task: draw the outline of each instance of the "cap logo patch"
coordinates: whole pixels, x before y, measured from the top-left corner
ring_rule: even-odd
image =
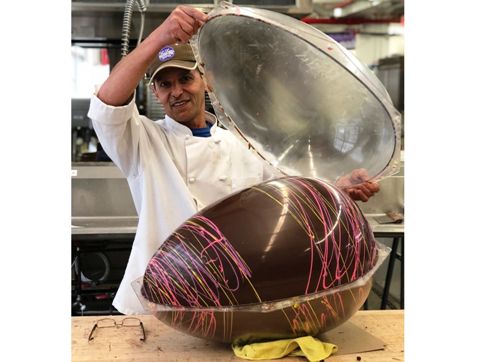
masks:
[[[163,48],[159,51],[158,57],[161,62],[164,62],[168,60],[173,58],[175,54],[175,50],[171,47],[169,46],[167,46]]]

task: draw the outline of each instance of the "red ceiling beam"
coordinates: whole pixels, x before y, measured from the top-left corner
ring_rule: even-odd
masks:
[[[360,24],[364,24],[371,23],[369,24],[391,23],[403,23],[403,19],[397,18],[372,19],[360,18],[317,18],[305,17],[300,20],[308,24],[345,24],[349,25]]]

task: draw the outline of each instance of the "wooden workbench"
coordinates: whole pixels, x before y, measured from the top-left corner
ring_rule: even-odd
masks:
[[[106,328],[96,331],[94,339],[89,342],[88,337],[95,321],[104,317],[72,317],[72,362],[89,361],[144,361],[181,362],[244,361],[234,356],[230,346],[200,339],[175,331],[149,315],[138,316],[143,322],[146,335],[145,343],[139,340],[140,331],[133,328]],[[350,322],[380,339],[386,344],[383,350],[352,354],[334,355],[328,358],[327,362],[354,362],[358,361],[371,362],[404,361],[403,325],[404,313],[401,309],[379,311],[359,311],[351,318]],[[286,357],[276,361],[295,362],[307,361],[299,357]],[[116,320],[121,320],[126,316],[112,316]]]

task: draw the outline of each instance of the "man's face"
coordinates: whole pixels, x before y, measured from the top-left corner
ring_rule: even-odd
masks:
[[[205,85],[198,70],[188,70],[177,68],[169,67],[160,71],[156,77],[153,86],[154,93],[161,104],[162,104],[167,115],[178,122],[192,128],[205,126],[204,120],[205,96]]]

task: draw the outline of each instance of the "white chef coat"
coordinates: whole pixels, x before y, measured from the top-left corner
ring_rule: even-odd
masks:
[[[163,119],[155,122],[139,114],[133,98],[128,105],[117,107],[106,105],[95,94],[91,100],[88,117],[92,119],[94,128],[102,146],[112,160],[126,176],[139,218],[138,227],[125,273],[113,303],[114,307],[123,314],[141,314],[146,312],[142,307],[131,285],[134,280],[143,276],[149,260],[168,236],[187,219],[203,207],[233,192],[253,185],[275,176],[276,172],[253,154],[229,131],[218,127],[216,117],[206,111],[206,120],[212,124],[210,137],[194,137],[190,129],[167,116]]]

